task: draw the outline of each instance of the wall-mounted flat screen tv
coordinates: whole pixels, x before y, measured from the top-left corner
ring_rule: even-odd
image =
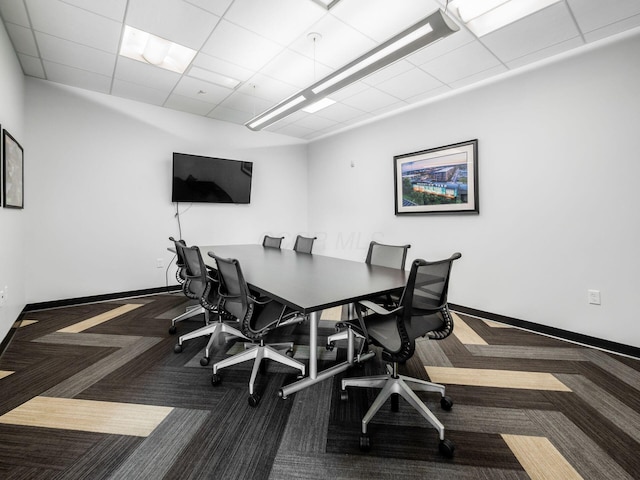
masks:
[[[173,161],[172,202],[234,203],[239,204],[250,204],[253,162],[250,162],[177,153],[173,152]]]

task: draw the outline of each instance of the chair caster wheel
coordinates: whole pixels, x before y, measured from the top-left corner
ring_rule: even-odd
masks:
[[[335,347],[335,345],[332,341],[331,343],[328,343],[325,347],[327,351],[333,351]]]
[[[397,394],[392,394],[391,397],[391,411],[394,412],[398,412],[399,410],[399,395]]]
[[[182,351],[182,345],[180,344],[176,344],[174,347],[174,352],[177,353],[181,353]]]
[[[346,390],[341,390],[340,393],[340,400],[344,402],[348,401],[348,391]]]
[[[209,363],[209,357],[203,357],[200,361],[200,365],[203,366],[207,366]]]
[[[443,398],[442,396],[440,403],[443,410],[447,411],[451,410],[452,406],[453,406],[453,402],[450,397],[444,396]]]
[[[293,349],[287,349],[285,353],[285,354],[291,358],[293,358],[294,354],[294,353]]]
[[[455,445],[450,440],[446,439],[440,441],[439,446],[439,450],[442,455],[448,458],[450,458],[454,455]]]
[[[168,331],[170,335],[174,335],[176,333],[177,329],[175,326],[176,325],[172,325],[169,329],[169,331]]]
[[[364,435],[364,434],[360,436],[360,449],[363,451],[369,451],[371,447],[370,437],[367,435]]]
[[[218,374],[213,374],[211,378],[211,382],[213,386],[216,386],[220,384],[222,380],[220,375]]]
[[[248,405],[254,408],[258,406],[260,400],[260,396],[259,395],[254,393],[248,397]]]

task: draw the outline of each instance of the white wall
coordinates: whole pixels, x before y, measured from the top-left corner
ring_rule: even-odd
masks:
[[[23,252],[25,217],[23,210],[0,208],[0,290],[4,290],[6,294],[5,306],[0,307],[0,341],[4,338],[24,307],[25,303]],[[9,132],[25,149],[25,171],[29,170],[28,158],[29,152],[25,142],[24,113],[24,88],[22,71],[17,58],[3,24],[0,21],[0,125]]]
[[[411,242],[409,258],[438,259],[459,250],[463,256],[454,267],[450,295],[452,303],[639,347],[640,339],[636,299],[639,291],[640,254],[640,218],[638,206],[640,99],[640,35],[638,33],[521,74],[516,75],[311,144],[309,148],[310,228],[319,235],[318,252],[363,260],[370,238],[389,243]],[[480,215],[394,216],[393,156],[473,139],[479,139]],[[602,306],[587,304],[587,289],[602,291]]]
[[[286,234],[290,243],[292,233],[307,230],[306,173],[306,146],[297,140],[279,135],[252,132],[244,127],[30,78],[26,82],[26,126],[28,133],[29,169],[26,182],[27,228],[26,234],[27,302],[31,303],[165,286],[165,269],[157,269],[156,260],[160,257],[167,265],[173,257],[167,250],[170,235],[179,236],[174,206],[171,202],[171,152],[216,156],[255,162],[251,205],[180,204],[182,236],[190,244],[237,243],[258,243],[266,232]],[[170,272],[170,285],[177,283]]]

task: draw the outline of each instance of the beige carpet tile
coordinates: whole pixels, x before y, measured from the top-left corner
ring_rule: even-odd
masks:
[[[582,429],[579,427],[564,414],[557,411],[527,410],[526,413],[530,420],[538,429],[536,436],[543,436],[549,439],[566,460],[586,479],[631,480],[638,477],[630,474]],[[611,445],[611,451],[617,453],[622,457],[632,452],[626,450],[631,445],[623,441],[626,445],[622,448],[612,442],[604,435],[604,439],[598,439],[602,444]],[[530,435],[525,432],[519,432],[520,435]],[[633,471],[634,467],[629,465],[629,470]]]
[[[168,407],[85,400],[47,397],[37,396],[0,417],[0,423],[6,424],[93,432],[146,437],[157,427],[173,409]]]
[[[502,437],[518,459],[532,480],[579,480],[583,478],[566,460],[558,451],[548,439],[544,437],[513,435],[504,434]]]
[[[7,377],[16,372],[12,371],[0,370],[0,379]]]
[[[542,390],[569,391],[571,390],[553,375],[548,373],[540,372],[515,371],[483,369],[436,367],[426,366],[426,370],[431,380],[437,383],[504,388]]]
[[[20,328],[35,324],[35,323],[39,322],[36,320],[22,320],[22,321],[20,324]]]
[[[129,303],[101,314],[74,324],[59,330],[59,332],[66,333],[78,333],[113,319],[138,308],[142,307],[145,304],[135,303]]]
[[[483,320],[485,319],[481,320],[488,326],[492,328],[513,328],[512,326],[499,322],[488,320]]]
[[[451,312],[454,322],[454,327],[453,334],[457,337],[460,342],[466,345],[487,345],[487,342],[479,335],[466,323],[454,312]]]

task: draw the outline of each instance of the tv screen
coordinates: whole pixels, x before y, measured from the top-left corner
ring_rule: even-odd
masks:
[[[172,202],[193,202],[250,204],[252,172],[253,163],[251,162],[200,156],[173,152],[173,169]]]

